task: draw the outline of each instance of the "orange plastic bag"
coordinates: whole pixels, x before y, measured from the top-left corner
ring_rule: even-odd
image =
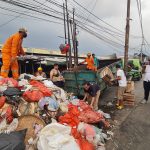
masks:
[[[95,150],[95,149],[94,145],[90,143],[86,140],[82,138],[78,139],[77,138],[77,142],[79,145],[81,150]]]
[[[70,104],[69,106],[68,104],[68,114],[67,112],[64,116],[60,116],[59,118],[59,122],[62,124],[67,124],[72,127],[74,127],[78,126],[79,122],[80,122],[78,118],[79,114],[79,112],[78,107]]]

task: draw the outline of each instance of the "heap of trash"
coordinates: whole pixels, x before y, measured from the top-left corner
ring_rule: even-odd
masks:
[[[106,140],[110,139],[107,133],[110,127],[108,120],[110,116],[102,111],[101,110],[95,111],[85,102],[79,99],[71,93],[67,93],[62,89],[54,85],[50,80],[28,74],[21,74],[19,80],[17,81],[11,78],[0,78],[0,144],[0,150],[25,150],[68,150],[104,150]]]

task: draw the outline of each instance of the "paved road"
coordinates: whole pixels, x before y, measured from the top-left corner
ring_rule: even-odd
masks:
[[[118,122],[115,124],[114,134],[114,138],[111,140],[107,142],[106,149],[109,150],[150,150],[150,102],[147,104],[143,105],[139,103],[143,97],[143,92],[142,81],[136,83],[136,103],[135,107],[131,108],[127,108],[123,110],[115,112],[116,116],[115,117],[114,122]],[[113,96],[111,95],[110,95],[111,97]]]

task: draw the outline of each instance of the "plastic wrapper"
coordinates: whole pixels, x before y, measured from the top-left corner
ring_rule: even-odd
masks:
[[[42,109],[44,109],[44,105],[48,105],[48,110],[53,111],[57,111],[59,107],[59,106],[56,100],[50,97],[45,97],[41,99],[40,100],[38,103],[39,107]]]
[[[71,129],[71,128],[67,126],[62,125],[58,123],[52,123],[48,125],[42,129],[38,136],[39,136],[38,147],[39,150],[68,150],[66,149],[71,150],[80,150],[80,149],[74,138],[71,135],[70,137]]]

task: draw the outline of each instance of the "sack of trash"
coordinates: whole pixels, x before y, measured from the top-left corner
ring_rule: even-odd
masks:
[[[43,128],[40,132],[38,136],[39,138],[38,145],[38,149],[41,150],[59,150],[57,149],[62,150],[80,150],[79,146],[76,142],[74,138],[70,135],[71,133],[71,128],[69,126],[65,126],[58,123],[52,123],[48,125]]]

